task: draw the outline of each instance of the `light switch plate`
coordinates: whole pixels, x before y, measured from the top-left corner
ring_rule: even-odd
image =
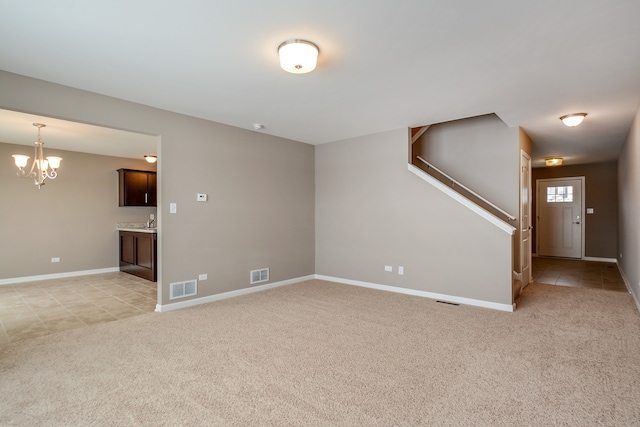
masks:
[[[174,214],[177,213],[177,203],[170,203],[170,213]]]
[[[585,213],[590,214],[594,214],[594,208],[587,208],[587,212]]]

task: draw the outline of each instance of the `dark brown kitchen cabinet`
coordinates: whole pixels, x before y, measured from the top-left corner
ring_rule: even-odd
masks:
[[[119,179],[119,206],[149,206],[154,207],[157,205],[156,186],[156,172],[125,169],[118,169]]]
[[[157,238],[157,233],[139,232],[123,231],[119,231],[120,245],[120,271],[135,275],[154,282],[157,282],[156,260]]]

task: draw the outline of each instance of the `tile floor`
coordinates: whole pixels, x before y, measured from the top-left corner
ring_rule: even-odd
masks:
[[[605,290],[614,291],[629,292],[628,291],[617,266],[615,263],[588,261],[554,258],[533,257],[532,262],[533,281],[539,283],[560,285],[563,286],[597,288]]]
[[[79,328],[98,323],[114,321],[154,311],[157,300],[156,283],[148,281],[126,273],[116,272],[101,274],[0,286],[0,345],[71,329]]]

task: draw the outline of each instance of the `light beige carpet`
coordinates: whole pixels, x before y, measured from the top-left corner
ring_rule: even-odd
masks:
[[[0,349],[0,425],[150,425],[349,425],[353,426],[430,425],[536,425],[617,426],[640,425],[640,317],[628,293],[532,284],[522,294],[515,314],[473,307],[443,305],[427,299],[319,281],[311,281],[164,314],[155,313],[7,345]]]

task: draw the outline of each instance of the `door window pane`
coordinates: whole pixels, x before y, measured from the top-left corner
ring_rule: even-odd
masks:
[[[547,202],[552,203],[573,202],[573,186],[558,186],[554,187],[547,187]]]

